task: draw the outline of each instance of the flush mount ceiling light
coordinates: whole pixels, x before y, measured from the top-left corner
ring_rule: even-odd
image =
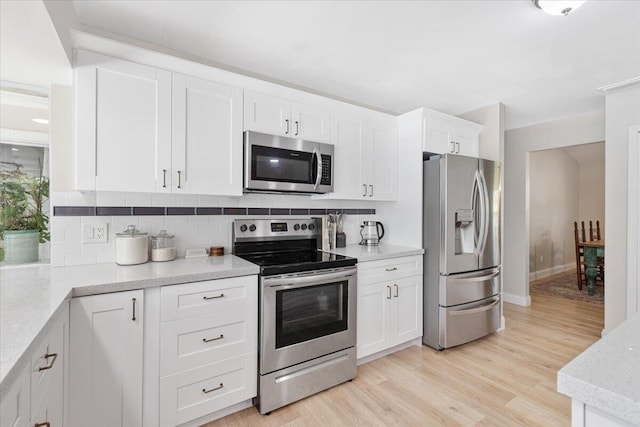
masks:
[[[542,10],[546,13],[550,15],[558,16],[562,15],[566,16],[567,15],[581,6],[586,0],[533,0],[535,6]]]

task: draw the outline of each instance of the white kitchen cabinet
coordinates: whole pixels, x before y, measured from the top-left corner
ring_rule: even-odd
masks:
[[[257,395],[258,294],[257,276],[248,276],[205,281],[165,287],[161,288],[160,363],[160,426],[171,426],[198,421],[206,422],[215,417],[215,412],[250,399]]]
[[[157,169],[156,158],[162,155],[162,149],[170,146],[171,130],[171,72],[81,50],[77,52],[75,71],[76,101],[77,176],[76,186],[78,190],[146,192],[156,192],[157,183],[161,184],[162,172]]]
[[[244,130],[250,130],[264,133],[308,140],[318,142],[331,143],[330,129],[331,115],[330,111],[319,107],[291,101],[285,99],[250,91],[244,91]]]
[[[335,144],[334,179],[334,191],[323,197],[339,199],[392,201],[397,199],[398,144],[398,130],[396,125],[363,119],[357,116],[345,114],[334,114],[332,118],[332,140]]]
[[[357,355],[358,359],[371,355],[422,336],[422,257],[414,256],[358,263],[358,314]]]
[[[447,153],[463,155],[473,157],[478,157],[479,153],[479,135],[482,130],[482,125],[432,110],[427,109],[423,109],[423,151],[438,154],[443,154]]]
[[[165,154],[159,158],[158,170],[171,171],[168,177],[163,174],[161,189],[166,192],[241,196],[242,189],[242,90],[233,87],[174,73],[172,91],[172,133],[170,154]]]
[[[31,411],[30,406],[30,367],[24,367],[16,379],[14,384],[5,392],[2,394],[0,404],[0,426],[23,427],[30,426]]]
[[[144,294],[142,290],[136,290],[75,298],[71,300],[70,315],[70,394],[69,426],[76,427],[90,426],[95,427],[138,427],[142,425],[143,336],[144,312]]]

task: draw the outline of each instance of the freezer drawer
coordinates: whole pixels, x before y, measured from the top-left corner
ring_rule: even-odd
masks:
[[[485,336],[499,329],[501,316],[500,307],[500,296],[496,296],[472,303],[447,308],[441,306],[439,310],[440,322],[440,332],[439,343],[441,348],[447,348],[463,344]]]
[[[439,306],[449,307],[483,299],[496,295],[500,293],[500,272],[498,268],[484,270],[467,273],[443,276],[439,276],[439,285],[440,289],[439,296]]]

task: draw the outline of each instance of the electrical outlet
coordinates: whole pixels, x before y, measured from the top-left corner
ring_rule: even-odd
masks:
[[[95,222],[93,223],[83,224],[82,243],[106,243],[108,238],[108,224],[105,222],[101,222],[97,223]]]

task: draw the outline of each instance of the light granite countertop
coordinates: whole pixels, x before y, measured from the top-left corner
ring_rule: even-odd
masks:
[[[40,265],[0,268],[0,392],[4,392],[14,381],[42,337],[44,337],[57,317],[64,309],[64,305],[70,298],[98,294],[224,278],[258,274],[260,267],[232,255],[226,255],[218,257],[182,259],[161,263],[148,262],[144,264],[131,266],[119,266],[115,264],[103,264],[69,267],[55,267]]]
[[[421,248],[417,248],[385,244],[381,243],[380,245],[374,246],[367,246],[355,244],[348,245],[344,248],[338,248],[330,250],[329,252],[350,257],[357,258],[359,262],[365,262],[398,257],[418,255],[422,255],[425,251]]]
[[[613,330],[578,356],[558,372],[558,392],[635,425],[640,425],[640,312]]]

